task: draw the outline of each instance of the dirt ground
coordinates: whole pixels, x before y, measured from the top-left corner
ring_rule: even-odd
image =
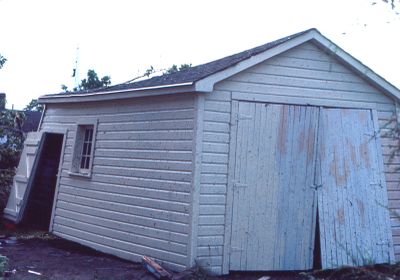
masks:
[[[119,279],[129,279],[152,280],[156,279],[153,275],[146,271],[141,264],[127,261],[95,251],[86,247],[53,236],[45,232],[25,230],[0,230],[0,255],[6,256],[9,260],[7,270],[11,272],[4,279],[40,279],[71,280],[102,279],[106,280]],[[302,279],[315,280],[319,279],[368,280],[376,279],[387,280],[400,279],[400,265],[378,265],[359,268],[343,268],[335,270],[319,271],[305,273],[295,272],[280,272],[232,273],[228,275],[218,277],[214,276],[208,276],[198,270],[188,272],[184,274],[173,274],[179,280],[226,280],[230,279],[241,280],[256,280],[260,279],[277,280]],[[12,238],[16,236],[16,241]]]
[[[152,280],[156,279],[153,275],[146,271],[141,264],[127,261],[109,255],[103,254],[83,246],[50,235],[45,232],[29,231],[3,231],[0,231],[0,241],[1,243],[0,254],[6,256],[9,260],[8,271],[13,271],[15,268],[15,273],[10,272],[6,279],[53,279],[57,280],[116,279],[131,279]],[[225,276],[218,277],[206,276],[198,270],[193,273],[189,273],[186,277],[180,279],[204,279],[215,280],[232,279],[255,280],[265,276],[270,276],[269,280],[280,279],[304,279],[296,273],[235,273]],[[10,244],[10,236],[18,238],[16,244]],[[28,270],[42,274],[38,275],[28,272]]]

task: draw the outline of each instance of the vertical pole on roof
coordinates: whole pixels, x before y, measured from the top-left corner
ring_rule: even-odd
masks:
[[[72,76],[74,79],[74,88],[76,88],[78,89],[80,81],[79,76],[79,45],[76,50],[76,58],[74,67]]]

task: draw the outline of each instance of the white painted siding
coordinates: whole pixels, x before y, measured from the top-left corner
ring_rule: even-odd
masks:
[[[230,92],[216,91],[205,96],[204,113],[202,162],[201,171],[201,184],[199,204],[199,213],[197,251],[197,262],[208,270],[215,273],[221,273],[222,269],[225,223],[225,212],[228,164],[230,134],[231,104],[231,96]]]
[[[389,207],[391,215],[391,219],[393,239],[395,255],[397,261],[400,261],[400,155],[393,156],[393,152],[394,146],[400,146],[399,140],[395,136],[391,135],[391,131],[398,123],[395,112],[385,111],[378,112],[379,123],[381,127],[381,140],[385,167],[385,171],[389,202]]]
[[[51,130],[55,127],[68,129],[66,145],[52,228],[54,234],[120,257],[139,262],[143,254],[155,258],[172,269],[181,270],[186,268],[189,238],[191,198],[194,122],[194,95],[180,95],[175,96],[147,98],[110,102],[78,104],[49,105],[43,121],[42,130]],[[76,128],[75,123],[86,118],[98,118],[92,178],[83,178],[69,175]]]
[[[216,273],[228,272],[230,240],[224,239],[225,233],[224,229],[225,219],[230,220],[229,214],[224,212],[227,191],[229,150],[231,99],[249,101],[324,106],[356,108],[376,108],[381,126],[395,111],[394,101],[366,82],[334,58],[326,54],[311,43],[306,43],[244,71],[216,85],[215,90],[212,94],[207,94],[205,99],[203,151],[201,183],[197,258],[199,263]],[[389,136],[383,136],[382,141],[384,155],[385,169],[389,192],[389,204],[392,210],[396,209],[400,211],[400,173],[394,169],[395,164],[400,165],[400,157],[391,163],[388,154],[388,147],[393,141]],[[392,222],[396,257],[400,260],[400,221],[392,217]]]

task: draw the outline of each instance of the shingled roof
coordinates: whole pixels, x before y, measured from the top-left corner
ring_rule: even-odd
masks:
[[[245,51],[222,58],[211,62],[188,68],[184,70],[169,74],[154,77],[144,80],[128,83],[124,83],[92,90],[44,95],[39,98],[39,102],[43,104],[53,103],[109,100],[125,98],[131,98],[164,94],[170,94],[194,92],[212,92],[215,83],[223,80],[245,69],[299,45],[311,40],[328,53],[334,56],[356,72],[363,78],[383,90],[390,95],[400,100],[400,90],[388,82],[369,68],[343,50],[327,38],[322,35],[319,31],[313,28],[277,40]]]
[[[125,83],[97,89],[74,92],[74,94],[80,94],[113,91],[135,89],[179,84],[195,82],[213,74],[233,66],[238,63],[260,53],[272,48],[301,35],[315,29],[310,29],[277,40],[245,51],[222,58],[211,62],[188,68],[184,70],[169,74],[165,74],[160,76],[156,76],[149,79],[139,81],[131,83]],[[58,93],[62,95],[66,93]]]

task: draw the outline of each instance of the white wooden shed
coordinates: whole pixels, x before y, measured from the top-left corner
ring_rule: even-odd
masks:
[[[391,147],[398,142],[386,132],[397,124],[400,91],[314,29],[306,31],[215,61],[172,74],[87,92],[46,95],[39,100],[46,105],[39,131],[29,136],[5,213],[7,218],[16,222],[27,220],[47,226],[56,235],[129,260],[138,261],[144,254],[152,257],[171,269],[182,270],[197,264],[216,274],[223,274],[235,270],[306,270],[319,263],[323,268],[370,263],[393,262],[400,259],[400,222],[393,213],[400,208],[400,175],[397,168],[400,157],[390,157]]]

